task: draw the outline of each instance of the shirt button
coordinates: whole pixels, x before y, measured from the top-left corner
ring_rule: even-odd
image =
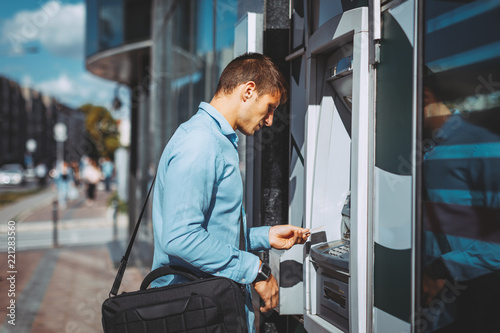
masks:
[[[220,275],[220,271],[219,271],[215,273],[218,275]]]
[[[246,281],[244,277],[242,280],[243,283]]]

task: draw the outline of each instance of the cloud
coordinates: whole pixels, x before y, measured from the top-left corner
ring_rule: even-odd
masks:
[[[26,87],[31,87],[33,85],[33,81],[32,77],[28,74],[24,74],[21,80],[21,86]]]
[[[62,73],[58,77],[35,84],[33,88],[41,92],[46,95],[51,96],[55,98],[62,103],[75,108],[87,103],[104,106],[110,109],[116,88],[116,84],[112,82],[99,78],[87,72],[85,72],[77,76],[71,76],[66,73]],[[119,112],[120,115],[127,115],[129,106],[128,100],[130,98],[126,89],[119,89],[120,98],[124,104]]]
[[[1,27],[3,39],[2,43],[9,42],[14,52],[21,52],[23,47],[28,43],[38,42],[50,52],[56,55],[70,57],[83,58],[84,54],[85,32],[85,7],[84,3],[70,4],[64,4],[59,1],[54,0],[46,3],[36,10],[28,11],[21,11],[15,14],[12,18],[5,21]]]

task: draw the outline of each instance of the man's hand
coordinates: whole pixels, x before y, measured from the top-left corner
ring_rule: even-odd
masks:
[[[297,244],[301,244],[305,243],[309,235],[309,229],[302,228],[291,225],[277,225],[270,228],[269,234],[269,238],[270,244],[273,248],[278,249],[290,249],[293,245]]]
[[[279,288],[276,280],[273,275],[269,275],[271,276],[265,281],[255,282],[253,284],[255,290],[259,295],[265,304],[263,307],[260,307],[260,311],[264,313],[269,311],[278,305],[279,296],[278,291],[279,293]]]
[[[432,279],[424,270],[422,282],[423,301],[423,305],[427,307],[431,302],[441,291],[445,285],[445,279]]]

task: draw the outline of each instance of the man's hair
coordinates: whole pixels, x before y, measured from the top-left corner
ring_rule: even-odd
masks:
[[[281,72],[268,56],[257,53],[244,53],[233,60],[228,64],[221,74],[215,94],[216,96],[220,94],[231,94],[236,87],[247,82],[252,81],[255,83],[257,92],[260,97],[266,94],[274,95],[278,93],[281,94],[280,104],[284,104],[288,98],[288,85],[286,80]]]

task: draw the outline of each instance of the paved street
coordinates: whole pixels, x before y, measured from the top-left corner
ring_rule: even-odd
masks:
[[[100,189],[97,193],[97,201],[90,207],[86,206],[82,192],[79,198],[69,203],[66,209],[58,211],[57,233],[54,233],[53,210],[54,190],[49,188],[42,192],[0,209],[0,332],[102,332],[101,319],[101,304],[108,296],[116,271],[114,261],[119,260],[125,248],[127,219],[126,215],[118,215],[115,223],[113,209],[108,204],[109,194]],[[143,271],[131,266],[127,269],[122,286],[122,290],[137,290],[144,275]],[[8,239],[8,231],[15,231],[15,250],[11,247],[13,239]],[[56,235],[57,247],[53,245]]]
[[[26,191],[30,190],[35,189],[38,187],[38,182],[35,180],[31,180],[31,179],[22,185],[0,185],[0,193],[11,192],[17,192]]]

